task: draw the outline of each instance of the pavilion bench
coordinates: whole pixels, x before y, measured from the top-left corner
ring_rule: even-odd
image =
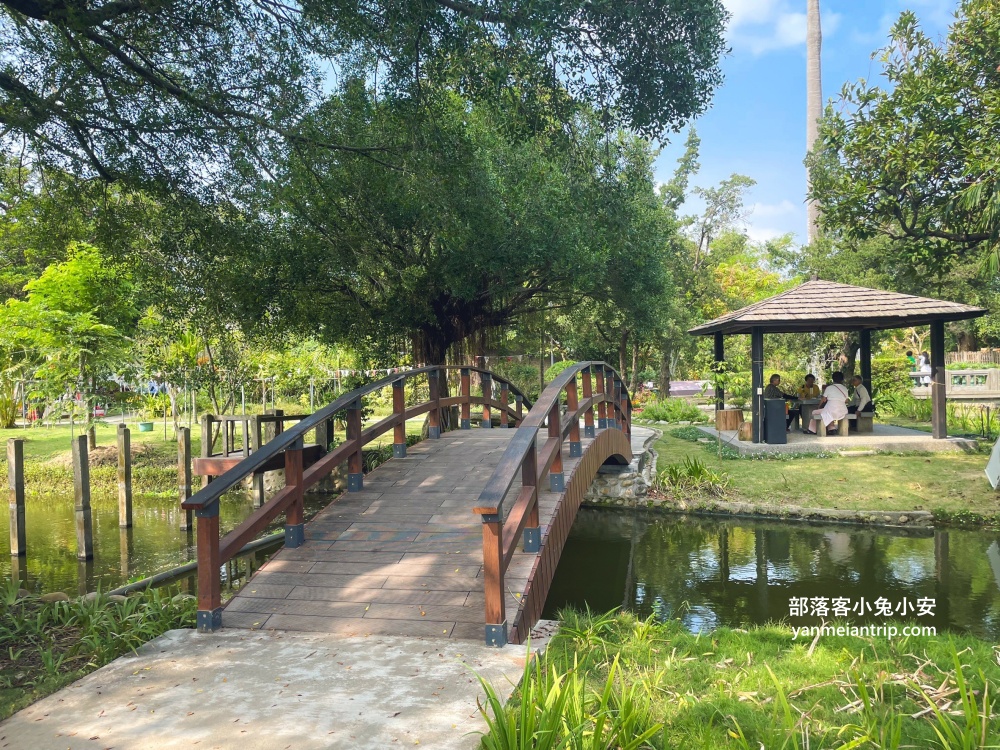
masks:
[[[859,434],[864,433],[873,433],[873,422],[874,412],[863,412],[850,414],[838,421],[838,434],[846,437],[849,433],[851,422],[856,422],[856,430]],[[817,410],[812,418],[816,423],[816,432],[818,436],[826,437],[826,427],[822,420],[821,416]]]

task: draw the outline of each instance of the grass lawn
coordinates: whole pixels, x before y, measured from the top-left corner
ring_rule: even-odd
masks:
[[[902,638],[831,636],[793,641],[790,628],[775,625],[744,630],[721,628],[704,635],[688,634],[677,621],[641,621],[628,614],[591,616],[562,612],[562,626],[542,657],[526,669],[525,679],[505,708],[490,704],[496,729],[484,740],[484,748],[556,747],[558,741],[578,735],[582,739],[558,747],[611,747],[756,750],[942,748],[996,747],[1000,736],[994,705],[1000,685],[995,646],[972,637],[943,635]]]
[[[705,435],[695,428],[668,429],[655,445],[659,458],[657,467],[660,472],[669,464],[682,462],[688,457],[697,458],[713,470],[723,472],[732,480],[725,499],[761,504],[861,510],[926,510],[948,515],[972,513],[987,516],[1000,513],[1000,495],[991,488],[984,474],[987,455],[944,452],[919,454],[886,454],[850,457],[833,457],[718,458],[715,444],[699,443],[694,439]]]

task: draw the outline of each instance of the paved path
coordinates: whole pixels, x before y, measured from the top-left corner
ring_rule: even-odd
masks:
[[[14,750],[275,750],[378,749],[420,746],[437,750],[472,750],[479,747],[479,732],[486,729],[476,703],[484,698],[476,674],[494,684],[505,701],[522,674],[524,647],[493,648],[467,641],[392,637],[348,638],[327,634],[271,633],[230,630],[203,636],[191,630],[176,630],[143,646],[137,655],[123,657],[0,723],[0,748]]]
[[[344,494],[306,524],[306,543],[298,549],[281,549],[228,604],[223,614],[223,627],[365,635],[426,636],[482,640],[484,636],[484,610],[481,521],[472,509],[516,430],[495,428],[448,432],[441,439],[413,445],[404,459],[393,459],[366,476],[362,492]],[[506,577],[508,619],[511,623],[536,555],[516,552]],[[557,496],[542,492],[540,506],[541,524],[546,525]]]

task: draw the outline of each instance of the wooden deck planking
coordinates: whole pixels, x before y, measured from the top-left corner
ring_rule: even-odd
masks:
[[[342,495],[306,525],[306,543],[297,549],[281,549],[227,605],[222,615],[224,627],[305,631],[360,635],[420,635],[481,640],[484,636],[481,521],[472,509],[514,433],[515,429],[472,430],[447,433],[438,440],[427,440],[410,448],[407,458],[391,460],[365,477],[364,491]],[[507,622],[513,624],[525,596],[538,556],[516,551],[505,578]],[[561,496],[547,491],[547,478],[539,497],[540,523],[545,535]],[[572,459],[563,451],[564,470],[568,478],[580,459]],[[504,504],[509,509],[519,488],[515,485]],[[538,614],[544,602],[536,601],[531,606]]]

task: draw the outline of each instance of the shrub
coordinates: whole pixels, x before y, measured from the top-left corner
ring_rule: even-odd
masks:
[[[711,469],[700,459],[687,456],[683,463],[670,463],[658,474],[656,485],[659,489],[677,489],[703,491],[718,495],[722,495],[729,486],[730,480],[728,476],[721,472],[717,472]]]
[[[912,383],[908,376],[909,368],[907,361],[903,358],[886,356],[872,358],[872,399],[881,411],[883,402],[891,403],[898,399],[910,395]]]
[[[641,416],[644,420],[673,422],[686,421],[707,421],[707,417],[697,406],[682,398],[669,398],[653,402],[643,408]]]
[[[570,360],[565,360],[557,362],[551,366],[545,371],[544,378],[546,383],[553,381],[556,377],[566,369],[576,364],[576,361]]]

